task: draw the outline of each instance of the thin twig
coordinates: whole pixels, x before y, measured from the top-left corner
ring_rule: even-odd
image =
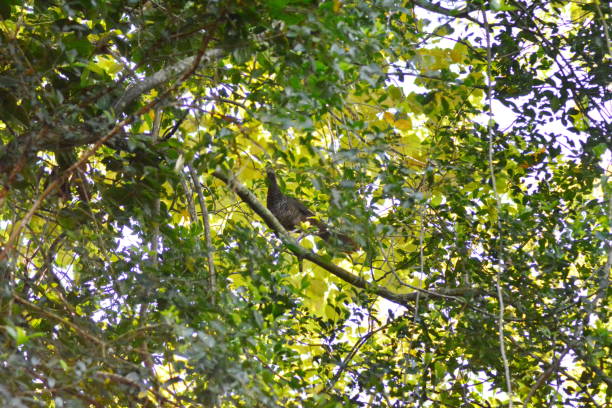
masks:
[[[187,206],[191,222],[193,223],[197,222],[197,214],[195,208],[195,206],[192,195],[193,193],[189,187],[187,181],[183,172],[179,172],[181,185],[184,191],[187,202]]]
[[[325,392],[330,392],[340,378],[342,374],[347,368],[349,363],[354,357],[362,346],[375,334],[387,328],[394,320],[376,329],[370,331],[363,336],[359,338],[343,361],[339,364],[339,368],[338,370],[326,388]]]
[[[153,225],[151,235],[151,259],[153,268],[157,269],[159,256],[159,249],[160,229],[159,225],[160,203],[160,198],[158,195],[153,202]],[[156,144],[159,138],[159,134],[161,126],[161,121],[162,113],[158,106],[154,111],[155,116],[153,124],[151,139],[152,145]],[[155,366],[148,348],[148,341],[145,337],[142,348],[146,352],[143,354],[145,366],[150,370],[152,378],[156,378]],[[149,307],[149,303],[145,301],[141,305],[138,321],[138,327],[144,327],[147,319]],[[145,289],[147,299],[149,295],[149,289]]]
[[[206,250],[209,273],[209,281],[212,299],[214,304],[215,296],[217,292],[216,275],[214,263],[214,249],[212,243],[210,226],[209,215],[202,189],[198,176],[192,164],[188,164],[187,166],[196,192],[201,210],[206,244]]]
[[[152,257],[152,263],[154,267],[157,267],[158,261],[159,244],[160,232],[159,222],[160,208],[160,198],[159,196],[154,200],[153,217],[154,217],[153,226],[151,246]],[[155,115],[151,137],[153,146],[158,142],[161,125],[161,121],[162,113],[159,108],[154,111]]]
[[[57,321],[69,327],[82,337],[100,346],[105,350],[108,345],[102,340],[84,330],[77,325],[66,319],[46,309],[44,309],[25,299],[16,294],[13,294],[13,298],[16,302],[21,304],[33,310],[42,315]]]
[[[569,350],[567,347],[559,357],[553,358],[553,360],[549,367],[541,374],[531,388],[527,396],[524,401],[524,407],[527,408],[530,401],[537,389],[541,387],[550,377],[553,374],[557,371],[560,366],[562,360],[565,355]]]
[[[606,20],[602,11],[599,4],[599,1],[598,1],[593,2],[593,3],[597,11],[598,16],[600,19],[602,24],[604,35],[606,40],[607,48],[609,55],[612,55],[612,46],[609,34],[609,30],[607,25]]]
[[[424,209],[425,211],[424,203],[421,203],[419,210],[420,229],[419,236],[419,278],[418,280],[420,289],[422,282],[422,278],[424,275],[424,236],[425,232],[424,219]],[[416,322],[418,321],[419,307],[420,293],[421,292],[417,291],[417,295],[415,303],[415,307],[414,320]]]
[[[504,334],[504,313],[505,309],[502,288],[501,286],[502,274],[505,268],[502,233],[501,212],[502,211],[501,198],[497,190],[496,177],[493,165],[493,133],[492,122],[493,118],[492,103],[492,56],[490,30],[485,10],[483,8],[482,12],[485,29],[485,34],[487,49],[487,89],[488,112],[489,119],[487,122],[488,144],[488,163],[490,174],[492,187],[496,201],[497,213],[498,244],[499,264],[496,273],[496,287],[499,306],[498,327],[499,347],[503,363],[507,390],[509,402],[509,408],[513,408],[513,397],[511,379],[509,365],[506,353]]]

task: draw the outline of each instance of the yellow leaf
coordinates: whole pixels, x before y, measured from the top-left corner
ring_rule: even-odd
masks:
[[[418,249],[418,244],[417,246],[414,242],[408,241],[399,246],[402,249],[407,252],[416,252]]]
[[[334,13],[338,13],[339,12],[342,5],[341,1],[339,0],[334,0],[333,3],[333,11]]]
[[[184,207],[180,212],[181,218],[182,216],[184,220],[190,220],[190,215],[189,211],[187,207]]]
[[[400,119],[395,122],[395,127],[401,130],[408,130],[412,129],[412,123],[410,119],[408,118],[404,118],[406,119]]]
[[[110,75],[112,75],[116,73],[122,69],[121,64],[117,63],[114,58],[108,55],[100,55],[96,64],[99,67],[104,71]]]
[[[369,127],[371,128],[386,129],[389,125],[388,123],[383,120],[373,120],[369,122]]]
[[[327,318],[331,320],[335,320],[338,319],[339,315],[335,308],[330,305],[331,304],[326,303],[324,313]]]
[[[394,116],[393,114],[389,112],[385,112],[383,115],[383,119],[388,123],[391,125],[393,125],[395,122]]]
[[[466,45],[459,43],[458,42],[450,52],[450,55],[451,59],[454,63],[458,63],[462,62],[465,58],[467,54],[468,50]]]
[[[308,289],[308,292],[312,293],[314,295],[321,296],[326,292],[327,288],[327,282],[322,279],[315,278],[310,281],[310,285]]]
[[[498,176],[496,179],[496,189],[498,193],[503,193],[507,191],[509,183],[507,178],[502,176]]]
[[[166,182],[161,186],[164,188],[167,195],[168,196],[172,196],[174,191],[172,186],[170,183]]]
[[[60,297],[55,290],[49,290],[45,292],[45,296],[50,300],[56,303],[59,303],[61,299]]]
[[[188,133],[195,132],[198,128],[198,123],[192,118],[188,118],[187,120],[183,121],[183,122],[180,126],[181,130],[182,130]]]

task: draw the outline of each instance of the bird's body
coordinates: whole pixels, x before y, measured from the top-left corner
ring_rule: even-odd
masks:
[[[292,231],[301,223],[314,216],[314,213],[298,200],[282,193],[277,183],[274,171],[268,167],[267,172],[268,186],[267,207],[276,217],[286,230]]]
[[[293,231],[303,222],[308,221],[317,226],[319,230],[317,235],[328,242],[331,237],[335,237],[344,246],[347,251],[355,251],[358,247],[356,243],[349,237],[343,234],[330,233],[327,225],[314,217],[315,214],[301,202],[295,198],[282,193],[276,179],[276,175],[274,171],[271,167],[266,167],[268,189],[267,198],[267,208],[278,220],[285,229],[289,231]]]

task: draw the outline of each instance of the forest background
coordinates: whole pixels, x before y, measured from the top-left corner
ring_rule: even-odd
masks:
[[[610,133],[610,5],[599,1],[256,0],[198,1],[144,0],[5,0],[0,3],[0,405],[10,407],[364,407],[463,406],[604,407],[611,397],[609,300],[612,204]],[[317,237],[313,225],[303,224],[300,232],[286,232],[266,207],[265,165],[275,168],[283,191],[301,200],[334,230],[350,236],[360,248],[350,253]]]

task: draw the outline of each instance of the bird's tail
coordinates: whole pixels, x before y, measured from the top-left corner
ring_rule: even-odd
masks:
[[[319,220],[313,218],[308,221],[313,223],[318,227],[319,231],[317,235],[327,242],[339,247],[342,251],[348,253],[357,251],[359,249],[359,245],[348,235],[330,230],[327,225],[323,222]]]

